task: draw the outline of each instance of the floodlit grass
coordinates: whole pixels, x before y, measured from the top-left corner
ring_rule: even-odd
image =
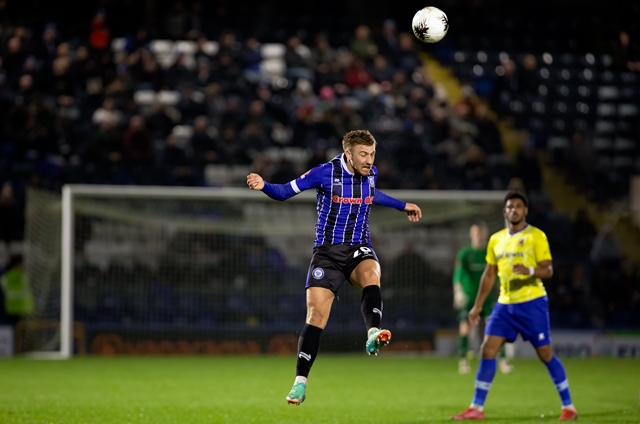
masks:
[[[0,361],[0,424],[173,423],[197,424],[226,423],[413,423],[450,422],[451,415],[459,412],[470,403],[475,375],[458,376],[456,360],[425,357],[397,356],[382,353],[379,357],[320,355],[312,371],[306,402],[298,407],[286,404],[285,397],[294,379],[295,357],[187,357],[79,358],[68,361],[34,361],[18,359]],[[640,423],[640,361],[604,359],[565,360],[575,404],[584,423]],[[511,375],[497,374],[486,407],[487,421],[498,423],[532,423],[555,422],[560,412],[558,396],[544,366],[534,360],[515,360],[516,371]]]

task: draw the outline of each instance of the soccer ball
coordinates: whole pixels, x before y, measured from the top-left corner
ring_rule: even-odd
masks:
[[[419,40],[425,43],[435,43],[443,39],[447,33],[449,28],[448,19],[445,13],[436,7],[425,7],[417,12],[414,16],[412,22],[412,28],[415,35]]]

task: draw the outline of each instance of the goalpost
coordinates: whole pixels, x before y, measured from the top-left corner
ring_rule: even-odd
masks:
[[[121,344],[138,339],[171,353],[180,342],[187,346],[194,334],[246,335],[259,341],[272,331],[295,332],[304,320],[303,288],[315,232],[315,191],[304,192],[282,203],[249,189],[127,186],[65,185],[61,195],[32,189],[27,196],[26,273],[34,294],[35,312],[21,322],[16,336],[19,352],[40,358],[68,358],[78,353],[121,353],[96,341],[118,336]],[[383,295],[390,308],[384,319],[400,332],[432,331],[456,318],[451,309],[451,278],[456,250],[468,241],[469,224],[478,219],[486,221],[492,232],[504,227],[501,211],[504,191],[414,191],[388,190],[388,195],[420,205],[424,218],[417,224],[408,222],[403,213],[374,205],[370,222],[373,246],[382,263]],[[362,326],[359,308],[341,305],[333,308],[329,325],[346,332]],[[356,290],[340,289],[341,303],[356,302]],[[202,343],[185,349],[201,353],[207,351]]]

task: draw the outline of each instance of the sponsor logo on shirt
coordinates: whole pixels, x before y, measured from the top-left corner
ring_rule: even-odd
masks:
[[[373,201],[373,196],[368,196],[363,199],[362,198],[342,197],[335,195],[333,196],[332,197],[332,202],[336,203],[353,204],[371,204]]]

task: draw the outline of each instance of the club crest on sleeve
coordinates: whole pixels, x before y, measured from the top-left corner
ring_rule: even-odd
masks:
[[[307,176],[306,175],[310,173],[310,170],[308,170],[308,171],[303,174],[302,174],[300,178],[303,179]]]
[[[321,268],[316,268],[312,271],[312,275],[314,279],[319,280],[324,277],[324,270]]]

